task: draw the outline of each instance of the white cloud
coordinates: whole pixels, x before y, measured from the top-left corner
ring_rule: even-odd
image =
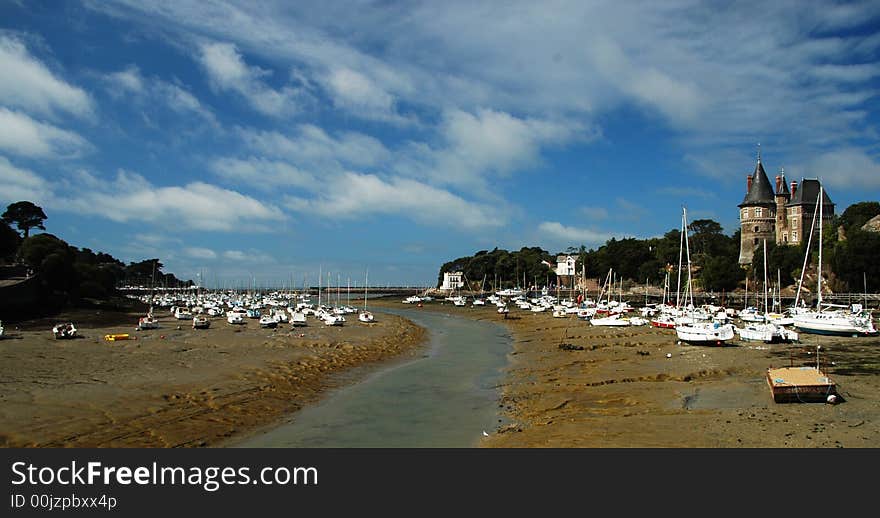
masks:
[[[335,136],[330,135],[318,126],[307,124],[297,126],[291,134],[283,134],[276,131],[261,131],[253,129],[240,129],[239,133],[248,149],[271,157],[282,158],[301,166],[331,166],[342,164],[360,167],[369,167],[374,166],[388,159],[392,154],[378,139],[364,134],[353,132],[342,132]]]
[[[245,262],[257,264],[262,263],[269,263],[274,262],[274,258],[266,254],[256,251],[245,252],[238,250],[227,250],[222,253],[222,257],[229,260],[240,262]]]
[[[133,64],[120,71],[107,74],[107,78],[113,85],[134,93],[140,93],[144,91],[144,80],[138,67],[134,65]],[[111,93],[117,91],[113,90]]]
[[[25,114],[0,107],[0,150],[21,156],[36,158],[77,158],[93,147],[83,138],[76,133],[59,128],[50,124],[37,121]]]
[[[825,186],[846,189],[875,189],[880,188],[880,161],[859,148],[847,147],[819,154],[802,166],[795,166],[790,169],[794,172],[802,171],[802,176],[808,178],[818,178]],[[789,176],[790,180],[794,180],[794,176]]]
[[[110,86],[110,94],[120,100],[124,91],[124,102],[131,103],[133,99],[148,106],[150,111],[154,111],[157,103],[162,105],[179,114],[196,114],[217,127],[216,118],[211,110],[203,105],[191,92],[178,84],[157,78],[145,78],[137,65],[130,65],[122,70],[107,74],[105,78]]]
[[[294,186],[306,188],[314,188],[317,180],[313,175],[284,162],[255,157],[243,159],[225,157],[214,160],[211,164],[212,171],[229,180],[240,183],[246,183],[255,188],[265,190],[276,190],[283,187]]]
[[[586,228],[567,226],[557,222],[548,222],[543,222],[538,225],[538,230],[544,237],[556,242],[573,246],[580,245],[589,245],[602,244],[614,236],[609,233]]]
[[[80,172],[71,185],[77,190],[73,194],[56,192],[56,203],[58,208],[82,214],[97,215],[118,222],[146,222],[165,226],[168,230],[187,229],[218,231],[260,230],[263,223],[281,221],[286,219],[282,211],[274,206],[236,192],[202,182],[193,182],[183,186],[158,187],[150,184],[144,177],[121,169],[112,181],[107,181],[85,172]]]
[[[25,200],[40,204],[46,199],[49,193],[49,184],[43,178],[29,170],[16,167],[6,158],[0,155],[0,184],[2,188],[0,192],[0,203],[5,204]]]
[[[187,247],[183,249],[183,254],[188,257],[198,259],[205,259],[207,260],[216,259],[217,255],[213,250],[205,248],[197,247]]]
[[[393,96],[381,87],[370,77],[364,74],[346,67],[332,68],[323,79],[323,84],[332,98],[335,106],[346,110],[354,114],[365,118],[400,123],[411,122],[395,112]]]
[[[82,117],[93,115],[93,102],[85,91],[58,78],[40,61],[31,55],[21,41],[11,36],[0,34],[0,73],[0,102],[7,106],[17,107],[46,116],[52,116],[59,111]]]
[[[299,89],[286,86],[276,90],[267,85],[263,79],[273,75],[271,71],[247,65],[235,45],[227,43],[204,43],[200,45],[198,58],[215,89],[225,91],[233,91],[243,96],[253,108],[267,116],[280,117],[294,113],[299,109],[298,103],[303,94]]]
[[[379,214],[395,214],[433,225],[452,225],[466,229],[489,228],[501,226],[504,222],[492,207],[475,204],[447,191],[409,179],[395,178],[384,180],[375,175],[353,173],[349,172],[337,180],[318,197],[310,200],[288,196],[288,207],[296,211],[312,212],[326,217],[339,218],[355,218],[362,215]]]

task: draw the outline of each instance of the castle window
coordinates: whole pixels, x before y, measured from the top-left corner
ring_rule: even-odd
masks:
[[[788,235],[787,233],[783,233],[783,242],[786,243],[788,242]]]
[[[763,213],[763,209],[760,207],[756,207],[755,210],[755,217],[762,217]]]
[[[792,241],[793,242],[797,242],[798,240],[798,235],[797,231],[792,231],[791,235]]]
[[[748,217],[748,209],[742,209],[741,214],[741,219],[747,219]]]
[[[755,233],[759,232],[759,226],[755,226],[754,228],[754,232],[757,232]]]
[[[792,222],[792,227],[794,228],[798,228],[798,220],[796,219],[795,218]]]

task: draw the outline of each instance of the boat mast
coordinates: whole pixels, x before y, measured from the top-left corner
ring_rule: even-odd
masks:
[[[805,274],[807,264],[809,256],[809,252],[816,223],[816,216],[820,206],[817,202],[817,205],[814,209],[809,236],[802,269],[795,300],[794,307],[797,308]],[[821,191],[820,189],[819,201],[821,201]]]
[[[767,288],[768,277],[767,276],[767,266],[766,243],[766,239],[764,239],[763,242],[764,271],[764,307],[765,311],[764,320],[767,320],[768,309]]]
[[[820,184],[819,194],[817,203],[819,204],[819,248],[818,271],[818,288],[817,311],[821,312],[822,306],[822,261],[823,235],[822,237],[823,229],[823,224],[822,220],[823,214],[823,186]]]
[[[682,228],[680,236],[680,249],[678,269],[677,287],[676,302],[676,308],[680,308],[681,286],[682,255],[684,247],[684,237],[685,239],[684,230],[684,208],[683,206],[682,224]]]
[[[365,274],[365,281],[364,302],[364,311],[368,310],[367,309],[367,299],[368,279],[368,268]]]

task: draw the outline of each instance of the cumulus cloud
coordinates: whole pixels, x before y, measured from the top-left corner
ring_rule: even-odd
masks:
[[[609,233],[586,228],[567,226],[559,222],[546,221],[538,224],[538,229],[541,234],[553,241],[570,245],[589,245],[602,244],[614,236]]]
[[[311,124],[300,124],[291,133],[283,133],[276,131],[262,131],[250,128],[242,128],[238,132],[249,150],[260,153],[268,157],[281,158],[302,166],[325,166],[339,164],[360,167],[370,167],[381,163],[391,157],[391,152],[376,138],[358,132],[341,132],[336,135],[331,135],[321,128]]]
[[[802,171],[805,178],[819,178],[825,186],[847,189],[875,189],[880,188],[880,161],[860,148],[848,147],[826,152],[819,154],[813,159],[801,166],[792,167],[793,172]]]
[[[2,188],[0,192],[0,203],[6,204],[18,201],[25,200],[41,203],[49,194],[50,186],[43,178],[28,169],[20,168],[11,163],[6,157],[0,156],[0,184]]]
[[[74,132],[62,129],[50,124],[38,121],[25,114],[0,107],[0,150],[21,156],[35,158],[76,158],[93,148],[90,143]]]
[[[322,82],[332,99],[335,106],[365,118],[398,123],[412,122],[395,112],[394,96],[379,86],[374,79],[358,71],[346,67],[334,68],[322,77]]]
[[[40,61],[29,53],[24,43],[14,37],[0,33],[0,68],[3,72],[0,76],[0,101],[5,105],[19,108],[45,116],[55,116],[59,111],[81,117],[91,116],[93,112],[93,102],[88,94],[82,89],[59,78]]]
[[[313,199],[289,197],[287,205],[291,210],[309,212],[336,218],[355,218],[359,216],[375,214],[396,214],[432,225],[455,225],[461,228],[469,229],[498,227],[504,223],[493,208],[470,202],[452,193],[414,180],[397,177],[385,180],[375,175],[348,172],[332,184],[334,186]]]
[[[196,259],[212,260],[217,258],[217,254],[212,250],[207,248],[195,247],[187,247],[183,249],[183,254],[188,257]]]
[[[105,79],[110,87],[110,94],[117,98],[122,98],[122,94],[125,93],[125,101],[130,103],[133,99],[143,104],[149,105],[151,112],[157,105],[164,106],[178,114],[195,114],[216,126],[217,124],[216,118],[212,111],[201,103],[190,91],[178,84],[154,77],[145,79],[137,65],[130,65],[122,70],[106,74]]]
[[[272,75],[271,71],[246,64],[241,54],[234,44],[214,42],[200,44],[198,59],[215,89],[221,91],[232,91],[242,95],[254,109],[265,115],[279,117],[295,113],[299,108],[298,104],[303,92],[295,88],[286,86],[279,89],[274,89],[265,83],[264,79]]]
[[[202,182],[194,182],[181,186],[156,187],[138,174],[120,170],[113,180],[107,181],[82,170],[71,184],[76,191],[72,194],[58,192],[55,199],[57,207],[73,212],[100,216],[117,222],[126,223],[135,221],[169,225],[176,229],[189,229],[213,231],[232,231],[248,229],[261,229],[263,223],[282,221],[286,218],[279,208],[240,193]]]
[[[274,259],[269,255],[257,251],[253,251],[246,252],[238,250],[227,250],[222,253],[222,257],[229,260],[240,262],[244,262],[256,264],[263,263],[269,263],[274,262]]]
[[[285,162],[256,157],[250,157],[246,159],[223,157],[214,160],[211,164],[212,170],[217,174],[229,180],[239,183],[245,183],[259,189],[266,190],[276,190],[280,188],[292,186],[308,188],[313,188],[318,180],[311,174],[301,170]]]

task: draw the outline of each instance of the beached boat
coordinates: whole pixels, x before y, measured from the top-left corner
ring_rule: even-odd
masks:
[[[768,368],[766,378],[775,402],[818,402],[835,403],[838,397],[836,384],[822,371],[818,367],[806,366],[796,367]]]
[[[68,322],[66,323],[60,323],[54,326],[52,329],[53,334],[56,339],[68,339],[73,338],[77,336],[77,330],[73,323]]]
[[[750,323],[741,328],[735,328],[735,332],[739,335],[740,339],[746,341],[760,341],[766,343],[790,343],[798,340],[798,336],[797,332],[783,328],[784,327],[774,323]]]
[[[591,325],[596,326],[614,326],[618,327],[629,326],[631,325],[629,319],[625,318],[618,314],[614,314],[606,317],[596,318],[595,317],[590,320]]]
[[[277,320],[272,316],[267,314],[260,317],[259,322],[261,328],[276,328],[278,324]]]
[[[193,329],[209,329],[211,321],[205,314],[199,314],[193,317],[192,325]]]
[[[775,402],[815,402],[819,401],[833,404],[838,401],[837,386],[821,368],[820,355],[821,346],[817,346],[815,354],[816,361],[815,365],[801,366],[794,366],[792,357],[790,367],[774,368],[768,368],[766,378]]]
[[[720,324],[716,322],[694,322],[694,323],[678,325],[675,327],[677,336],[680,341],[695,345],[723,345],[727,340],[732,340],[735,336],[734,326],[731,324]]]
[[[818,211],[819,232],[817,275],[817,300],[816,311],[799,311],[793,315],[793,326],[801,332],[817,334],[860,337],[858,336],[876,336],[878,332],[874,325],[871,313],[863,309],[861,304],[854,304],[845,310],[846,306],[823,304],[822,300],[823,288],[822,270],[823,246],[823,187],[820,186],[813,219],[813,227],[816,222],[815,212]],[[799,286],[803,285],[803,274],[810,252],[810,245],[813,232],[812,227],[806,250],[804,265]],[[795,303],[796,308],[799,296],[799,290]]]
[[[183,306],[179,306],[181,307],[176,307],[174,313],[174,317],[179,320],[190,320],[193,318],[193,314],[189,310],[189,309]]]
[[[229,311],[227,314],[227,323],[235,325],[241,325],[245,324],[244,314],[239,312],[233,311]]]
[[[292,311],[290,318],[290,322],[292,327],[302,327],[307,325],[306,314],[302,311]]]
[[[359,314],[358,316],[358,320],[363,323],[373,323],[374,321],[374,317],[372,313],[366,310],[362,310]]]
[[[343,315],[338,315],[328,312],[324,314],[322,319],[326,326],[343,326],[345,322],[345,319]]]
[[[158,319],[154,316],[151,308],[149,312],[145,316],[140,318],[138,323],[138,327],[140,330],[157,329],[159,325]]]

